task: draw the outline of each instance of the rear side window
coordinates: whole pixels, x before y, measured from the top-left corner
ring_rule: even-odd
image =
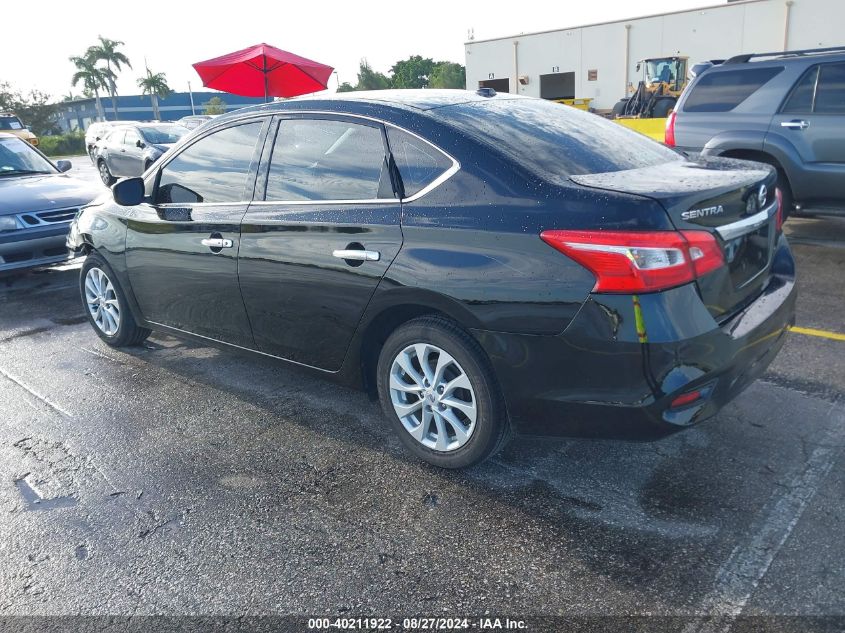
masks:
[[[431,145],[403,131],[388,127],[387,132],[390,149],[400,173],[405,197],[409,197],[414,195],[430,184],[452,167],[452,160],[442,152]]]
[[[814,67],[810,71],[806,72],[793,89],[793,90],[782,110],[785,113],[808,113],[812,111],[813,103],[818,72],[818,67]]]
[[[822,114],[845,114],[845,64],[831,64],[821,66],[815,100],[814,112]]]
[[[683,160],[680,155],[647,137],[594,114],[583,112],[562,104],[538,99],[504,97],[432,109],[428,114],[449,126],[460,130],[477,141],[501,153],[515,163],[542,177],[555,181],[565,180],[572,175],[602,173],[634,169]]]
[[[784,69],[780,67],[768,67],[756,68],[752,67],[704,74],[695,85],[686,100],[683,108],[684,112],[727,112],[732,110],[742,103],[764,85]]]
[[[189,146],[165,165],[161,171],[156,199],[157,203],[179,203],[183,204],[240,202],[245,199],[244,188],[262,123],[254,122],[223,129],[203,138]]]
[[[273,149],[266,189],[266,201],[370,200],[382,197],[392,197],[381,129],[377,127],[336,120],[314,119],[289,119],[280,121]]]

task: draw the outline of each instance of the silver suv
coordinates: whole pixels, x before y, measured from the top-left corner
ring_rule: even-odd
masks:
[[[837,214],[845,216],[845,47],[775,53],[740,55],[709,67],[695,76],[681,96],[667,123],[665,143],[684,151],[759,161],[773,165],[778,171],[778,185],[784,196],[784,212]]]

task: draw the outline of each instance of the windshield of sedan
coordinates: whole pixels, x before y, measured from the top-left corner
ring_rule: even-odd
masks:
[[[0,116],[0,130],[20,130],[24,127],[20,119],[14,116]]]
[[[183,126],[173,125],[155,126],[140,128],[139,131],[147,143],[154,144],[173,144],[179,141],[189,130]]]
[[[0,176],[27,174],[32,173],[56,173],[54,167],[25,142],[14,136],[13,138],[0,138]]]
[[[565,180],[571,175],[613,172],[647,167],[665,163],[684,160],[678,153],[647,137],[594,114],[581,111],[559,103],[527,98],[494,99],[484,102],[469,102],[430,110],[430,115],[501,152],[516,163],[545,178],[555,181]]]

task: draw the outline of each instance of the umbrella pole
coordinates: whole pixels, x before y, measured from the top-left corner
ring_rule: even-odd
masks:
[[[265,99],[265,103],[269,102],[268,101],[268,79],[267,62],[267,58],[265,54],[263,57],[263,69],[264,83]]]

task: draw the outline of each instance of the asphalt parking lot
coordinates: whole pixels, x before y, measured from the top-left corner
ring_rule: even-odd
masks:
[[[0,280],[0,614],[132,614],[479,615],[845,615],[845,467],[845,341],[825,337],[823,332],[845,333],[845,219],[820,218],[789,221],[801,284],[797,323],[806,333],[793,332],[769,372],[711,421],[656,443],[518,439],[491,462],[464,472],[443,472],[409,458],[369,398],[280,365],[154,334],[142,348],[109,349],[91,332],[78,297],[77,265],[62,266]],[[74,172],[97,178],[86,157],[74,158]]]

